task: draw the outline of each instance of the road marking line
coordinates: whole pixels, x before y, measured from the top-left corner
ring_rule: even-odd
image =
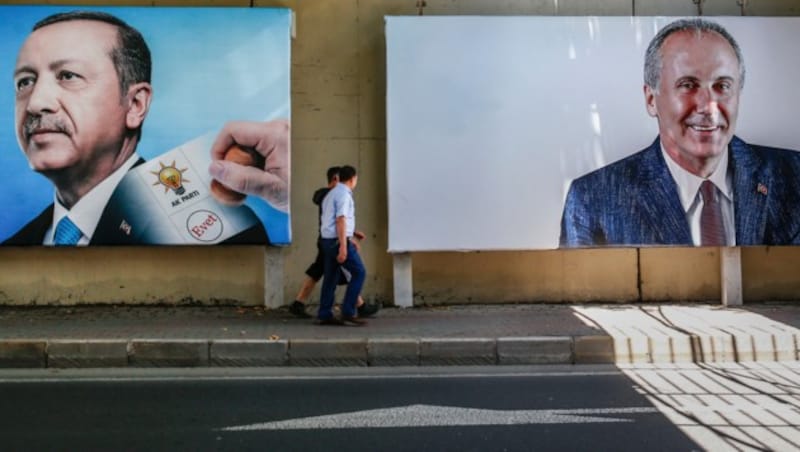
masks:
[[[283,430],[318,429],[373,428],[464,426],[558,424],[604,423],[635,422],[631,419],[614,417],[603,417],[599,415],[618,414],[651,414],[658,413],[658,409],[651,407],[638,407],[582,409],[520,410],[498,410],[426,405],[410,405],[410,406],[386,408],[278,421],[226,427],[220,430],[225,431]]]
[[[465,379],[498,377],[503,378],[530,377],[562,377],[585,376],[621,376],[620,371],[613,371],[554,372],[520,372],[504,373],[430,374],[414,373],[395,375],[380,374],[370,375],[332,375],[324,376],[302,375],[244,375],[240,376],[232,375],[177,375],[155,376],[151,375],[135,376],[122,376],[92,377],[80,375],[64,376],[13,377],[0,375],[0,384],[41,383],[56,383],[87,382],[91,383],[114,382],[200,381],[269,381],[360,380],[383,379],[389,380],[410,379],[436,379],[459,378]]]

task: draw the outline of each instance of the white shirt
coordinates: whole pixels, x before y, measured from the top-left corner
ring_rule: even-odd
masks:
[[[128,171],[140,158],[135,152],[124,164],[86,194],[68,211],[60,202],[56,193],[54,196],[54,203],[53,220],[44,238],[44,245],[54,245],[55,226],[64,216],[68,216],[73,223],[79,228],[82,233],[77,245],[88,245],[95,231],[101,216],[108,202],[117,186]]]
[[[320,236],[324,239],[329,239],[338,238],[336,227],[336,219],[341,216],[345,216],[346,232],[347,238],[352,237],[355,229],[355,213],[354,200],[352,196],[352,190],[346,185],[340,182],[333,188],[328,193],[325,197],[322,204],[322,212],[320,220]]]
[[[702,198],[699,193],[700,186],[705,179],[699,177],[687,171],[681,167],[667,154],[662,145],[661,150],[670,172],[677,186],[679,195],[690,229],[693,242],[695,246],[701,246],[700,218],[703,204]],[[720,202],[727,246],[735,246],[735,224],[732,175],[728,172],[728,152],[724,152],[716,169],[708,178],[721,193]]]

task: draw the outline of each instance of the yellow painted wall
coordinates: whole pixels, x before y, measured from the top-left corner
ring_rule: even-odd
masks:
[[[358,226],[369,235],[362,254],[369,273],[364,290],[365,298],[392,303],[392,258],[387,253],[385,86],[385,62],[384,15],[417,15],[416,0],[325,0],[51,1],[4,1],[0,4],[45,4],[154,6],[276,6],[292,8],[296,14],[297,36],[292,45],[292,195],[293,245],[276,253],[284,258],[284,299],[288,303],[304,279],[303,272],[316,253],[317,208],[309,201],[313,190],[324,183],[324,170],[334,164],[353,163],[359,170],[359,186],[356,192]],[[428,305],[461,303],[546,302],[714,301],[719,299],[719,253],[713,249],[634,249],[461,253],[413,253],[415,303]],[[38,249],[0,248],[0,304],[145,303],[230,303],[257,305],[264,303],[265,259],[263,247],[166,247],[150,248]],[[690,0],[426,0],[424,15],[697,15],[697,6]],[[800,299],[800,249],[753,247],[742,250],[743,292],[746,301]],[[800,16],[800,3],[795,0],[748,0],[749,15]],[[705,15],[739,15],[741,9],[735,0],[704,0]]]
[[[230,304],[245,301],[256,304],[263,299],[264,276],[263,267],[263,251],[261,247],[230,246],[211,249],[207,247],[161,247],[155,248],[89,247],[74,249],[50,248],[3,248],[0,260],[0,304],[37,304],[113,303],[126,302],[141,304],[165,303],[174,304]]]

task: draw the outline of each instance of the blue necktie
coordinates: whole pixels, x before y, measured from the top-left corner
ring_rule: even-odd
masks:
[[[60,246],[73,246],[77,244],[82,235],[80,230],[69,218],[65,216],[59,222],[56,228],[54,239],[54,244]]]

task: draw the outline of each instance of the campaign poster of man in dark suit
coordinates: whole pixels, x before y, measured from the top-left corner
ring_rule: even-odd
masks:
[[[644,74],[644,95],[648,114],[658,121],[659,135],[647,149],[573,180],[567,195],[561,221],[560,247],[572,247],[673,245],[696,246],[800,245],[800,153],[747,143],[735,135],[740,96],[745,82],[745,65],[742,53],[735,39],[719,24],[703,19],[681,19],[667,25],[653,38],[646,52]]]

